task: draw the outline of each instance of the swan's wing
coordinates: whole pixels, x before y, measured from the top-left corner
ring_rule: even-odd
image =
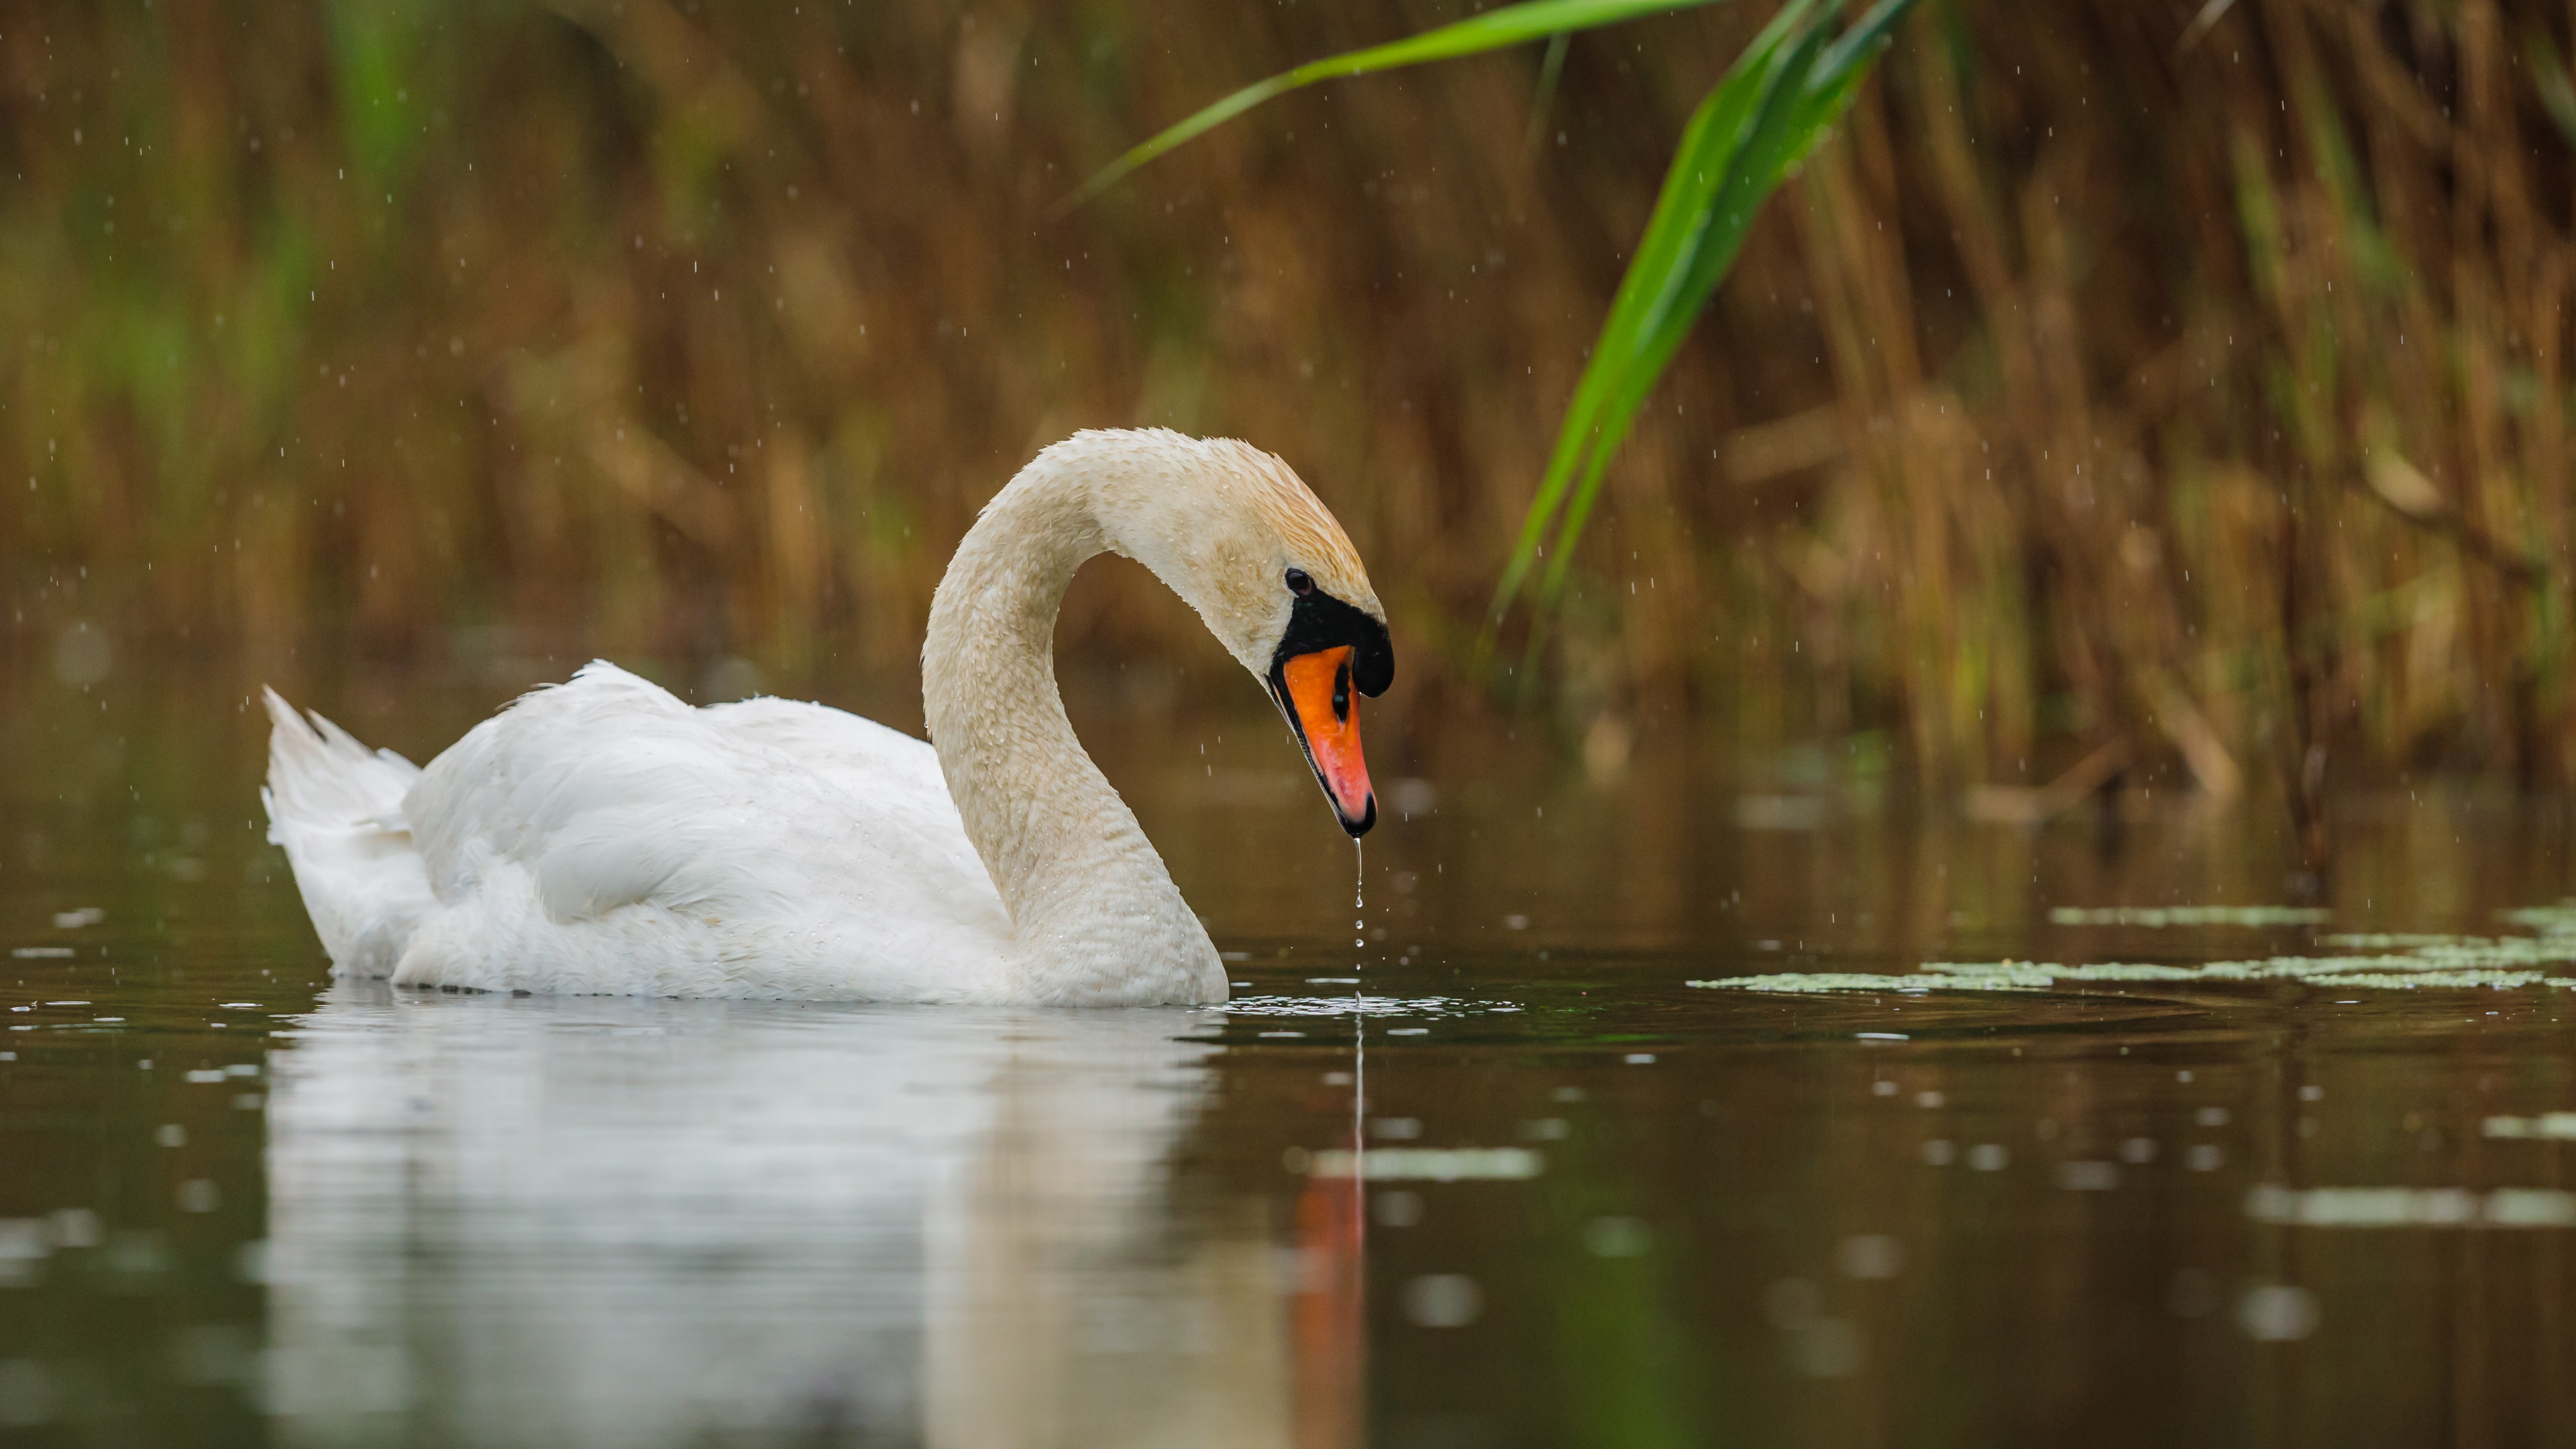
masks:
[[[860,798],[899,800],[905,808],[957,817],[935,750],[926,742],[864,717],[824,705],[773,698],[757,698],[705,708],[701,714],[738,739],[784,753]],[[960,823],[957,841],[971,852]]]
[[[879,757],[819,764],[613,666],[593,662],[566,684],[526,695],[432,762],[403,804],[440,905],[403,956],[397,982],[616,994],[927,997],[980,994],[1008,922],[945,794],[924,789],[922,762],[849,725],[831,728],[871,741]]]
[[[925,741],[859,715],[821,704],[764,697],[707,707],[697,713],[744,743],[785,755],[845,792],[857,808],[901,827],[907,858],[924,878],[961,882],[974,901],[999,903],[985,867],[965,832],[934,748]]]

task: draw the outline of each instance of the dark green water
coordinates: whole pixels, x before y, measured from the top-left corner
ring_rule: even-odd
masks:
[[[1367,846],[1363,947],[1352,947],[1352,855],[1249,687],[1239,714],[1190,713],[1114,678],[1073,683],[1076,718],[1230,953],[1241,999],[1227,1011],[1028,1012],[438,995],[333,983],[256,814],[263,748],[246,665],[169,659],[71,688],[40,658],[10,672],[0,737],[0,1443],[36,1445],[1888,1445],[2529,1444],[2576,1438],[2576,1174],[2568,990],[2388,986],[2417,967],[2564,974],[2557,916],[2504,917],[2571,893],[2561,809],[2398,793],[2344,802],[2324,920],[2255,924],[2066,918],[2079,908],[2280,905],[2286,869],[2269,816],[2140,794],[2125,825],[2025,829],[1922,817],[1849,746],[1722,768],[1667,729],[1595,773],[1489,729],[1390,714],[1370,734],[1389,817]],[[294,686],[365,737],[424,757],[549,665],[349,676]],[[1768,992],[1685,984],[1757,973],[1884,973],[2001,960],[2263,968],[2170,980],[2053,979],[2019,990]],[[849,688],[830,699],[909,720],[900,695]],[[2445,939],[2359,945],[2327,938],[2393,931]]]

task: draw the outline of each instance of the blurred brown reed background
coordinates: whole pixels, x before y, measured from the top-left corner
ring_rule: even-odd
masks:
[[[797,4],[157,2],[19,7],[0,17],[0,572],[11,652],[76,651],[65,630],[286,653],[424,654],[512,631],[601,652],[748,657],[789,679],[822,663],[907,669],[939,569],[976,508],[1036,448],[1080,426],[1155,424],[1247,437],[1288,457],[1351,527],[1395,616],[1414,708],[1504,697],[1460,672],[1566,396],[1687,111],[1769,12],[1754,0],[1577,36],[1552,94],[1536,50],[1301,92],[1193,144],[1062,221],[1049,210],[1094,165],[1222,91],[1296,62],[1457,19],[1460,4]],[[2576,140],[2551,117],[2575,6],[2467,0],[2086,0],[2041,7],[1949,0],[1911,21],[1850,120],[1776,203],[1623,457],[1546,665],[1555,726],[1615,763],[1635,719],[1685,712],[1746,745],[1877,730],[1930,788],[1996,814],[2046,812],[2110,778],[2282,793],[2311,825],[2327,785],[2448,769],[2555,787],[2576,773],[2569,639],[2567,294],[2576,257]],[[1076,593],[1062,638],[1072,653],[1178,647],[1195,625],[1126,571]]]

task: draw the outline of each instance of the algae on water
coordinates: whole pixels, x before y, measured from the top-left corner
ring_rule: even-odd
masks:
[[[2576,936],[2576,898],[2570,898],[2551,906],[2532,907],[2510,910],[2500,913],[2502,919],[2510,923],[2529,927],[2548,936]]]
[[[2576,1139],[2576,1112],[2552,1111],[2535,1118],[2504,1115],[2487,1117],[2483,1124],[2483,1136],[2493,1139]]]
[[[2511,1228],[2576,1227],[2576,1194],[2549,1188],[2497,1188],[2483,1193],[2464,1187],[2419,1188],[2398,1186],[2294,1188],[2278,1184],[2260,1184],[2248,1192],[2246,1216],[2265,1224],[2334,1228],[2462,1227]]]
[[[2331,917],[2326,909],[2279,906],[2220,906],[2124,907],[2095,908],[2061,907],[2051,909],[2050,920],[2056,925],[2123,925],[2155,928],[2185,926],[2222,925],[2248,927],[2272,927],[2323,923]]]
[[[2537,930],[2539,935],[2487,937],[2417,933],[2341,934],[2317,938],[2321,947],[2343,948],[2331,954],[2284,955],[2183,965],[2149,963],[1925,962],[1914,974],[1780,973],[1687,982],[1693,987],[1795,993],[1970,991],[2033,991],[2063,984],[2146,982],[2215,984],[2287,980],[2336,989],[2509,989],[2535,987],[2576,988],[2576,976],[2562,973],[2576,958],[2576,902],[2503,912],[2503,920]],[[2182,907],[2157,910],[2059,908],[2051,917],[2061,924],[2286,924],[2326,919],[2327,912],[2279,907]]]
[[[1786,972],[1734,978],[1686,981],[1687,987],[1797,993],[1863,993],[1886,992],[1920,995],[1935,989],[2036,990],[2052,984],[2055,978],[2037,971],[2020,978],[1999,972],[1967,986],[1922,974],[1898,975],[1828,972]]]

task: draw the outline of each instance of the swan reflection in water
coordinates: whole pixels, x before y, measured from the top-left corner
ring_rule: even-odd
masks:
[[[342,981],[271,1060],[268,1405],[284,1443],[436,1442],[627,1446],[759,1443],[1261,1445],[1338,1440],[1353,1418],[1357,1344],[1329,1345],[1300,1395],[1291,1325],[1317,1321],[1255,1205],[1179,1214],[1169,1191],[1173,1152],[1213,1089],[1207,1015],[1167,1010],[1045,1011],[426,994]]]

